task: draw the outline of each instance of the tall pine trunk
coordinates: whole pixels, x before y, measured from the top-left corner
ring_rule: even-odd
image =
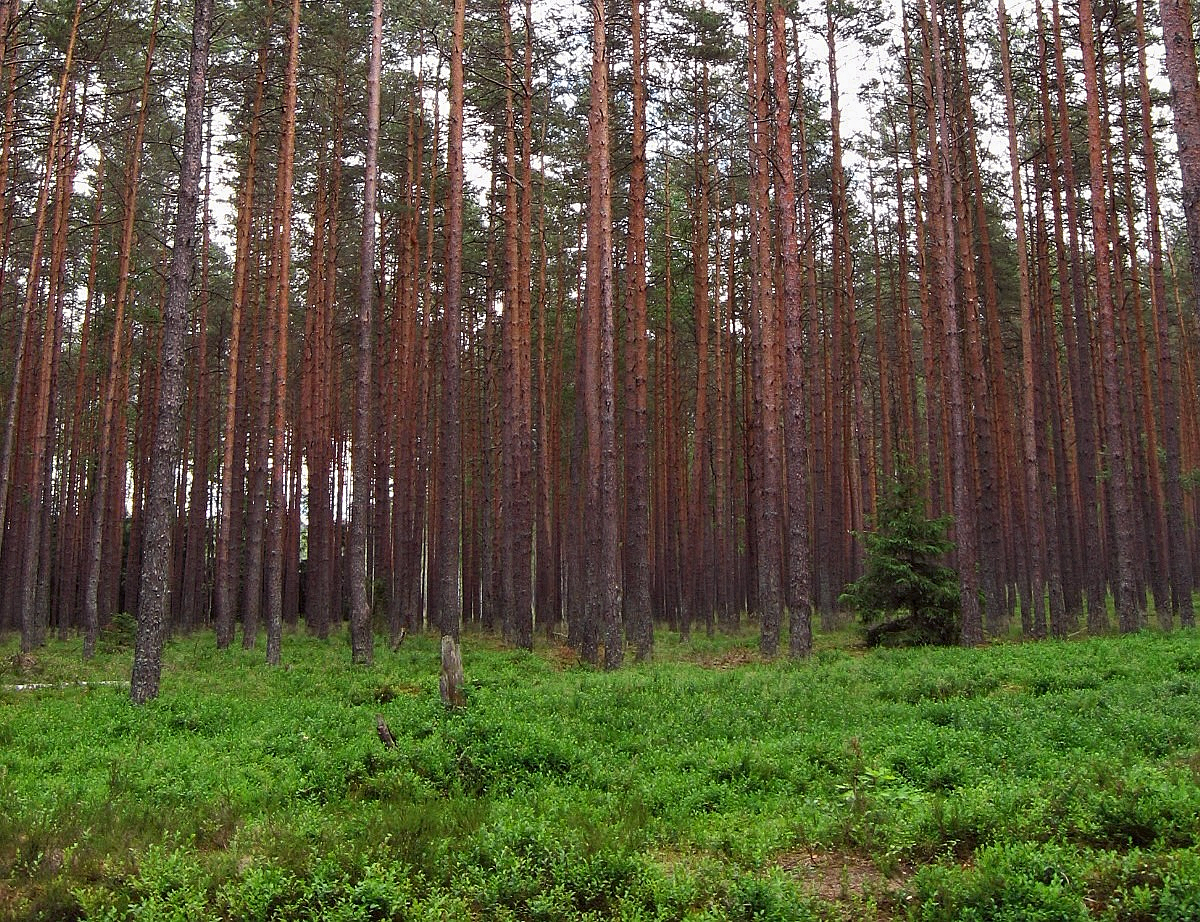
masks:
[[[164,640],[167,567],[170,555],[170,521],[174,466],[178,449],[180,414],[184,398],[185,343],[190,278],[194,261],[199,184],[203,147],[204,100],[212,19],[212,0],[196,0],[193,13],[193,27],[185,105],[184,130],[173,244],[164,312],[159,391],[156,403],[147,501],[139,612],[131,680],[131,699],[139,705],[158,696]]]
[[[382,35],[382,0],[373,0],[370,61],[368,70],[367,143],[365,166],[363,219],[360,255],[358,297],[358,367],[356,380],[353,449],[354,455],[350,559],[351,573],[351,645],[353,662],[368,665],[373,661],[373,638],[367,586],[366,554],[372,451],[370,443],[371,408],[372,310],[375,297],[374,278],[379,125],[380,121],[380,66]]]
[[[463,223],[463,122],[464,90],[463,51],[465,20],[464,0],[453,0],[453,22],[451,39],[445,240],[445,276],[443,293],[442,366],[442,390],[440,412],[440,452],[436,568],[429,577],[436,585],[437,623],[442,633],[457,637],[460,629],[462,603],[460,590],[461,480],[460,374]]]

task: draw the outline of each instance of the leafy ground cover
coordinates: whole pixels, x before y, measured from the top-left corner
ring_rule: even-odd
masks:
[[[111,919],[936,920],[1200,919],[1200,634],[1181,632],[1060,643],[1002,644],[980,650],[854,651],[840,638],[821,638],[809,663],[762,662],[750,637],[659,641],[656,662],[607,674],[581,667],[559,647],[524,654],[468,634],[463,643],[470,703],[462,712],[444,712],[437,693],[438,648],[434,638],[413,637],[394,655],[381,648],[374,668],[351,668],[345,644],[286,637],[284,669],[261,666],[261,651],[216,653],[210,634],[170,643],[161,698],[136,710],[120,686],[62,684],[124,679],[130,655],[116,642],[85,666],[76,643],[55,644],[31,659],[17,657],[14,639],[0,640],[0,919]],[[375,714],[383,714],[400,745],[386,750],[375,735]],[[16,683],[63,686],[15,691]]]

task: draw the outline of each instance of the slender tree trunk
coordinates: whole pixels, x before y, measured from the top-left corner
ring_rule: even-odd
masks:
[[[438,527],[437,570],[430,575],[437,585],[437,609],[441,633],[457,637],[460,629],[462,606],[460,590],[461,482],[460,372],[463,205],[463,50],[465,19],[464,0],[453,0],[453,21],[451,46],[445,235],[445,276],[443,292],[442,381],[440,432],[439,522]]]
[[[1077,187],[1071,138],[1065,57],[1058,3],[1054,0],[1051,8],[1054,47],[1060,152],[1066,208],[1071,274],[1071,303],[1075,332],[1076,351],[1072,392],[1076,423],[1081,507],[1083,515],[1084,554],[1088,628],[1090,633],[1100,633],[1107,624],[1107,617],[1103,540],[1099,510],[1102,504],[1098,484],[1098,432],[1093,361],[1093,330],[1086,293],[1085,262],[1082,249]]]
[[[807,399],[805,382],[809,372],[803,354],[804,307],[802,302],[800,253],[797,231],[795,186],[791,134],[791,99],[788,86],[786,15],[781,0],[775,0],[772,7],[774,92],[775,96],[775,147],[776,209],[783,274],[782,304],[783,308],[786,364],[785,444],[787,479],[787,524],[788,578],[786,600],[789,613],[789,654],[794,657],[807,656],[811,651],[812,641],[811,568],[808,525],[809,484],[805,412]]]
[[[646,202],[646,58],[643,31],[643,0],[633,0],[631,16],[632,94],[633,99],[628,231],[626,256],[625,387],[625,496],[624,613],[626,628],[638,662],[651,657],[653,648],[653,626],[651,592],[650,509],[648,419],[648,352]]]
[[[710,206],[711,190],[710,169],[711,153],[709,121],[709,76],[706,62],[701,68],[699,105],[696,112],[693,150],[695,189],[692,201],[693,225],[692,253],[693,273],[692,300],[696,350],[696,371],[690,480],[686,492],[687,528],[686,555],[687,597],[680,615],[685,624],[703,616],[707,630],[711,631],[712,604],[706,593],[706,583],[711,567],[704,554],[710,538],[709,471],[711,456],[709,406],[709,331],[711,323],[711,303],[709,283],[709,252],[711,231]]]
[[[79,346],[70,427],[70,458],[68,463],[66,509],[71,518],[72,526],[68,549],[60,558],[60,586],[65,586],[58,599],[60,624],[69,623],[82,608],[81,592],[86,574],[81,573],[85,541],[88,537],[84,521],[91,522],[82,512],[87,459],[93,457],[90,447],[85,452],[84,443],[88,441],[84,409],[92,345],[93,305],[97,303],[97,289],[101,220],[104,202],[104,177],[107,160],[102,153],[97,164],[94,182],[95,198],[88,276],[84,306],[84,315],[79,335]],[[85,660],[93,655],[98,625],[88,624],[81,616],[77,624],[84,629],[83,647]]]
[[[1153,131],[1150,91],[1148,78],[1145,19],[1142,0],[1137,0],[1136,11],[1143,161],[1145,170],[1147,223],[1149,230],[1151,284],[1150,288],[1155,326],[1156,359],[1163,431],[1166,532],[1172,614],[1179,618],[1180,627],[1193,627],[1195,623],[1191,562],[1188,554],[1184,498],[1181,479],[1181,433],[1178,355],[1176,350],[1185,348],[1180,339],[1178,318],[1165,290],[1157,175],[1157,157]]]
[[[1091,0],[1080,0],[1080,33],[1087,98],[1087,139],[1091,186],[1093,241],[1095,253],[1096,294],[1100,328],[1100,364],[1103,384],[1105,445],[1109,471],[1109,486],[1115,530],[1112,536],[1116,561],[1115,597],[1118,622],[1122,631],[1136,630],[1140,625],[1140,605],[1137,599],[1134,560],[1133,510],[1128,476],[1121,411],[1121,386],[1119,378],[1116,322],[1111,270],[1110,237],[1108,209],[1095,204],[1108,202],[1105,185],[1104,148],[1101,133],[1100,97]]]
[[[1030,564],[1030,589],[1035,609],[1032,613],[1023,612],[1023,618],[1032,618],[1036,634],[1044,619],[1045,580],[1044,575],[1044,542],[1046,534],[1043,525],[1036,429],[1039,416],[1036,401],[1037,389],[1034,378],[1038,360],[1034,353],[1034,323],[1027,240],[1018,147],[1018,128],[1016,117],[1007,18],[1004,0],[999,0],[998,13],[1001,58],[1006,105],[1011,184],[1014,204],[1021,318],[1022,352],[1022,466],[1025,476],[1026,520],[1025,524]]]
[[[777,654],[784,601],[782,532],[782,443],[780,423],[782,385],[775,357],[778,350],[775,298],[772,282],[769,213],[769,149],[768,126],[769,73],[767,63],[767,15],[764,0],[751,0],[749,13],[751,42],[750,79],[752,125],[751,148],[751,225],[752,271],[756,280],[750,309],[758,327],[762,368],[757,381],[755,408],[760,441],[758,454],[760,485],[756,496],[761,505],[756,515],[757,594],[760,617],[760,648],[768,657]]]
[[[1165,64],[1171,87],[1170,95],[1182,184],[1182,201],[1189,243],[1193,309],[1200,312],[1200,79],[1198,75],[1196,44],[1191,0],[1158,0],[1165,48]]]
[[[203,147],[204,98],[212,18],[212,0],[196,0],[193,15],[193,29],[185,104],[183,147],[176,207],[174,241],[164,313],[159,392],[156,409],[145,527],[145,550],[142,563],[140,601],[130,694],[135,705],[145,703],[158,695],[164,639],[167,565],[170,555],[170,513],[173,467],[178,447],[178,427],[184,388],[184,339],[186,335],[188,291],[194,258],[199,181]]]
[[[958,294],[955,283],[956,232],[954,218],[951,164],[955,148],[948,109],[949,94],[945,81],[940,22],[941,17],[937,0],[930,0],[930,54],[933,76],[938,136],[935,146],[939,166],[942,227],[935,239],[938,260],[940,305],[945,338],[951,434],[952,490],[961,601],[961,642],[967,646],[978,645],[983,639],[981,613],[979,609],[975,509],[970,492],[966,418],[966,402],[962,372],[962,350],[958,335]]]
[[[81,0],[76,1],[62,72],[58,84],[55,109],[48,136],[45,169],[39,189],[35,215],[35,226],[24,303],[19,316],[13,375],[7,407],[3,447],[0,453],[0,551],[5,531],[10,485],[12,477],[20,391],[24,375],[24,365],[28,333],[38,292],[50,188],[56,174],[58,159],[63,148],[62,130],[69,99],[68,88],[74,61],[74,54],[82,5]]]
[[[350,563],[351,569],[351,636],[352,658],[355,663],[369,665],[373,662],[373,638],[367,590],[366,554],[371,466],[370,414],[372,341],[372,308],[375,295],[374,277],[378,159],[378,141],[380,118],[380,69],[382,34],[382,0],[373,0],[370,62],[368,71],[367,142],[365,166],[363,223],[360,256],[358,298],[358,369],[356,382],[353,449],[354,453]]]
[[[528,330],[528,300],[527,169],[528,146],[523,151],[521,169],[517,161],[515,88],[517,84],[508,1],[501,0],[500,9],[506,79],[505,100],[504,152],[506,167],[504,222],[504,310],[501,324],[502,354],[501,519],[499,532],[501,569],[502,628],[505,638],[521,648],[532,649],[532,611],[530,594],[532,521],[526,496],[530,487],[526,453],[531,425],[528,388],[529,368],[524,345]]]
[[[606,0],[592,0],[592,55],[588,128],[588,247],[586,308],[593,337],[585,359],[592,365],[591,385],[597,389],[588,414],[589,540],[592,572],[588,596],[593,629],[603,633],[605,669],[620,667],[624,653],[621,625],[622,586],[620,581],[615,428],[615,377],[613,294],[611,175],[609,144],[609,108]]]
[[[245,309],[253,219],[258,145],[265,86],[268,45],[265,41],[259,48],[255,90],[250,114],[248,146],[239,201],[235,249],[223,441],[217,540],[214,579],[214,619],[217,647],[223,649],[232,644],[235,622],[234,601],[237,594],[237,568],[233,559],[234,523],[241,518],[238,511],[241,503],[235,503],[235,469],[241,470],[243,465],[237,464],[239,388],[245,389],[245,382],[240,373],[242,367],[241,340]],[[264,34],[269,34],[272,3],[268,0]]]
[[[276,185],[276,208],[272,237],[275,243],[273,284],[269,283],[266,332],[275,342],[266,349],[274,357],[273,422],[271,430],[270,500],[266,547],[266,590],[267,664],[279,666],[281,659],[283,584],[283,524],[287,506],[286,419],[288,328],[290,309],[290,287],[291,221],[296,123],[296,108],[299,43],[300,0],[293,0],[289,29],[288,54],[285,70],[279,158]],[[264,398],[269,383],[264,380]]]
[[[208,398],[208,320],[210,303],[209,273],[211,167],[211,150],[212,138],[210,109],[209,128],[206,134],[205,178],[202,215],[200,312],[197,320],[193,436],[193,465],[189,494],[180,611],[182,625],[186,631],[196,627],[203,593],[206,556],[209,489],[209,426],[211,417]]]
[[[62,144],[61,163],[56,167],[54,219],[52,224],[48,287],[36,375],[32,379],[33,390],[27,403],[33,414],[32,426],[21,434],[28,440],[29,463],[27,504],[19,595],[22,653],[44,645],[48,629],[48,607],[38,605],[39,573],[48,572],[48,551],[49,521],[46,513],[51,484],[52,427],[55,385],[61,340],[64,276],[66,257],[68,215],[79,151],[71,136],[77,131],[82,131],[82,122],[86,117],[86,84],[83,107],[78,124],[74,118],[74,91],[69,93],[68,109]],[[38,286],[38,273],[31,272],[31,288]]]

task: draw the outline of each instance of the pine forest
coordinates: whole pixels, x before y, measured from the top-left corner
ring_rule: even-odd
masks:
[[[483,0],[290,0],[3,0],[0,4],[0,629],[34,652],[55,636],[82,636],[85,658],[113,620],[135,619],[134,700],[156,697],[165,638],[202,629],[282,663],[290,630],[325,638],[348,622],[354,662],[421,630],[454,636],[466,625],[527,649],[544,633],[608,669],[653,656],[655,627],[688,636],[754,627],[763,655],[808,656],[814,632],[846,622],[845,588],[864,573],[866,540],[898,478],[908,478],[921,515],[946,522],[961,604],[954,641],[973,647],[994,636],[1054,637],[1192,626],[1200,549],[1200,117],[1194,13],[1188,0],[837,0],[593,0],[585,5]]]

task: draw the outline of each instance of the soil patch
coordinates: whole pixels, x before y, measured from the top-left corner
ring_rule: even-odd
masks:
[[[709,668],[724,670],[738,668],[743,666],[760,664],[767,662],[757,650],[741,647],[737,647],[714,656],[705,657],[700,660],[700,665]]]
[[[815,852],[804,851],[786,853],[777,857],[776,864],[800,883],[802,887],[825,902],[842,905],[846,909],[856,906],[860,908],[865,901],[875,901],[880,919],[894,918],[889,908],[895,905],[897,893],[911,875],[911,868],[899,863],[889,874],[883,873],[874,861],[857,854],[840,852]],[[856,912],[847,917],[862,918]]]

